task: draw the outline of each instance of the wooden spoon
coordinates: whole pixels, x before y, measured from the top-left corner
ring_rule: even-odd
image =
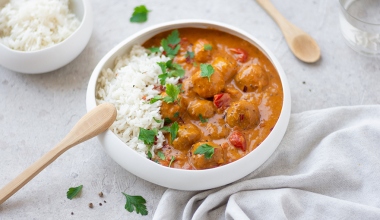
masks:
[[[0,205],[10,197],[27,183],[63,153],[72,147],[89,139],[105,131],[112,125],[116,118],[117,113],[115,107],[111,104],[106,103],[98,106],[83,116],[72,129],[62,141],[58,143],[55,147],[44,155],[38,160],[30,166],[19,175],[0,190]]]
[[[295,56],[302,61],[308,63],[312,63],[318,61],[321,55],[319,46],[315,40],[309,35],[294,25],[284,18],[281,14],[273,5],[269,0],[256,0],[267,12],[274,20],[278,25],[283,33],[288,45]]]

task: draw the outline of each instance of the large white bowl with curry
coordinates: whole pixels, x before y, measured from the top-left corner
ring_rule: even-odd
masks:
[[[164,146],[152,155],[143,156],[135,151],[110,130],[100,134],[98,138],[106,153],[121,166],[138,177],[162,186],[180,190],[203,190],[222,186],[238,180],[254,171],[268,159],[276,149],[283,137],[288,125],[291,109],[290,92],[285,74],[279,62],[268,48],[247,32],[228,25],[210,21],[198,20],[181,20],[157,25],[143,30],[131,36],[120,43],[104,56],[92,73],[87,90],[87,110],[89,111],[97,105],[96,97],[97,81],[103,69],[113,67],[116,58],[128,53],[134,45],[142,45],[146,48],[159,47],[164,39],[174,31],[179,33],[180,40],[173,45],[168,45],[173,49],[178,48],[172,57],[173,62],[181,66],[185,73],[181,77],[181,91],[175,102],[162,103],[160,111],[162,118],[168,119],[164,126],[177,125],[176,133],[166,132]],[[160,88],[165,95],[165,84]],[[163,54],[168,55],[164,49]]]

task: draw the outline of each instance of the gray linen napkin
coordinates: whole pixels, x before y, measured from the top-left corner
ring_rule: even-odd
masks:
[[[299,219],[380,219],[380,105],[372,106],[339,107],[329,109],[310,111],[291,115],[288,129],[281,143],[275,152],[264,164],[251,174],[238,181],[223,187],[205,191],[191,192],[168,189],[164,194],[155,212],[154,219]]]

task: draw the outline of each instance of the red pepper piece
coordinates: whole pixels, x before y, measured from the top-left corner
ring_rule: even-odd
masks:
[[[243,63],[247,61],[248,55],[248,53],[244,50],[240,48],[232,48],[229,50],[236,54],[235,56],[237,60],[238,61]]]
[[[230,106],[231,98],[229,94],[227,93],[222,93],[214,95],[214,101],[213,99],[214,105],[218,108],[226,107]]]
[[[246,149],[246,142],[244,137],[242,133],[238,131],[234,131],[230,134],[229,139],[230,142],[234,147],[242,149],[244,152]]]

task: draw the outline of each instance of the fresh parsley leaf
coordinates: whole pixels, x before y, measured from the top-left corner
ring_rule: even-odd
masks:
[[[157,155],[161,160],[165,160],[166,158],[163,152],[162,151],[158,151],[157,154]]]
[[[173,115],[175,118],[179,117],[179,112],[177,112]]]
[[[158,75],[159,80],[160,78],[160,83],[161,85],[165,85],[167,77],[169,76],[167,75],[169,74],[166,73]]]
[[[187,51],[185,55],[185,58],[189,58],[190,59],[194,58],[194,52],[188,51]]]
[[[167,118],[164,118],[164,124],[170,124],[172,122],[171,119]]]
[[[167,96],[164,97],[163,100],[168,103],[172,103],[176,101],[178,98],[179,93],[180,95],[180,90],[177,85],[171,84],[166,84],[166,91],[165,91],[167,95]]]
[[[173,60],[169,60],[165,63],[166,62],[157,62],[157,63],[160,67],[162,71],[162,74],[159,75],[160,83],[161,85],[165,85],[167,77],[182,77],[185,75],[185,71],[182,67],[182,66],[176,63],[173,63]]]
[[[174,122],[170,127],[166,126],[162,127],[161,130],[165,131],[170,133],[171,137],[171,141],[172,141],[176,138],[179,128],[179,126],[177,122]]]
[[[203,77],[208,77],[208,78],[210,82],[210,78],[211,76],[214,72],[214,68],[209,64],[200,64],[201,74],[199,74]]]
[[[146,200],[141,196],[133,196],[126,194],[123,191],[122,194],[126,197],[126,201],[125,208],[128,212],[131,212],[136,211],[137,214],[140,214],[144,216],[148,214],[147,208],[145,204],[146,204]]]
[[[163,121],[158,119],[157,119],[154,117],[153,116],[153,120],[158,123],[161,123]]]
[[[72,199],[75,197],[79,194],[83,187],[83,185],[81,185],[77,187],[73,187],[69,188],[69,190],[67,192],[67,198],[71,200]]]
[[[178,30],[174,30],[168,35],[167,40],[170,45],[175,45],[179,43],[180,43],[179,32]]]
[[[155,138],[158,132],[157,129],[152,129],[152,130],[141,128],[139,134],[138,139],[143,141],[145,145],[151,145],[155,142]]]
[[[185,71],[182,67],[182,66],[176,63],[171,63],[171,65],[167,67],[171,68],[170,69],[169,74],[170,77],[183,77],[185,75]]]
[[[178,52],[180,48],[179,42],[180,42],[179,34],[178,30],[175,30],[171,32],[166,39],[162,39],[161,41],[161,45],[166,53],[166,55],[170,57],[174,57]]]
[[[205,44],[204,46],[204,50],[208,51],[206,50],[212,50],[212,45],[210,44]]]
[[[157,53],[161,52],[159,47],[150,47],[152,48],[148,48],[151,53]]]
[[[208,119],[205,119],[200,113],[199,115],[200,120],[203,124],[204,123],[208,122]]]
[[[171,165],[175,159],[175,158],[176,157],[172,156],[169,164],[168,167],[171,167]]]
[[[149,150],[147,154],[147,155],[149,159],[152,159],[152,154]]]
[[[167,73],[166,72],[167,67],[166,62],[157,62],[157,63],[160,67],[162,71],[163,74]]]
[[[130,19],[130,22],[141,23],[147,21],[148,13],[149,12],[150,12],[146,7],[145,5],[141,5],[134,8],[134,11]]]
[[[194,154],[204,154],[204,156],[206,159],[210,159],[213,156],[214,152],[214,147],[211,146],[207,144],[203,144],[199,146],[194,152]]]
[[[151,103],[149,104],[152,104],[160,100],[162,100],[162,96],[158,95],[154,96],[152,99],[151,98],[149,102]]]

